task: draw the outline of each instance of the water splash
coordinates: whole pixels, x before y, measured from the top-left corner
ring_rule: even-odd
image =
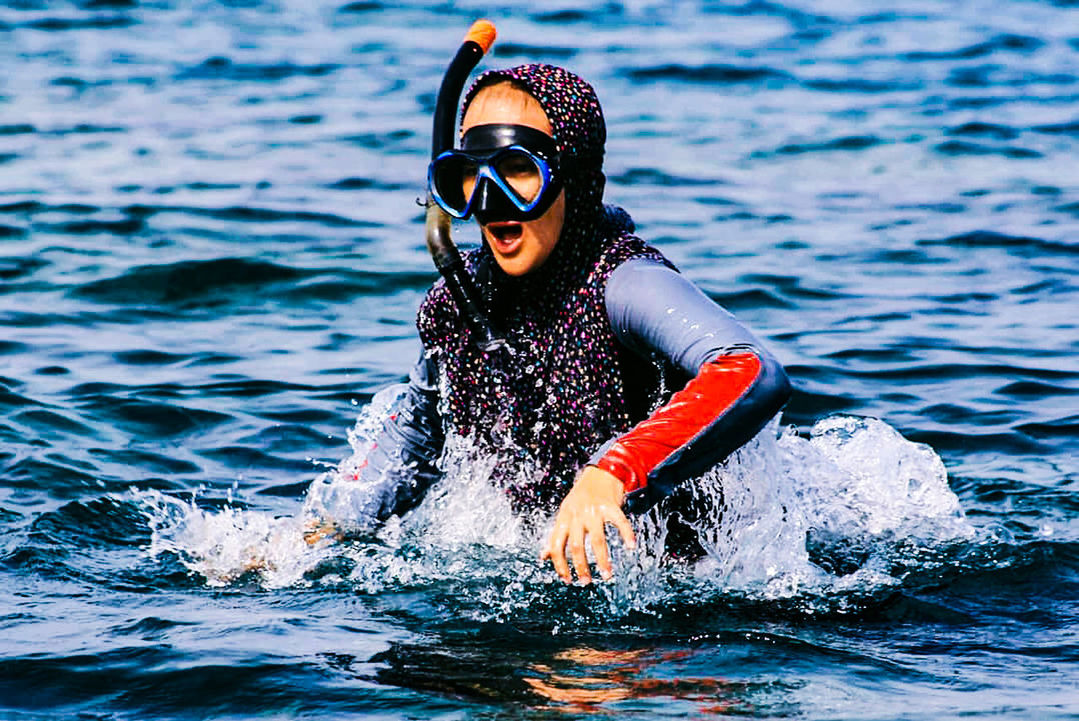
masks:
[[[305,528],[300,517],[276,517],[269,513],[230,507],[212,510],[199,508],[195,495],[187,501],[152,491],[132,491],[136,501],[147,515],[151,531],[150,555],[174,554],[189,571],[203,577],[209,586],[224,587],[248,578],[267,588],[281,588],[303,583],[306,574],[333,555],[326,543],[309,544],[305,540]]]
[[[393,492],[388,474],[377,477],[361,474],[368,456],[374,448],[380,430],[386,419],[398,411],[408,386],[396,383],[377,393],[359,415],[354,426],[346,435],[353,452],[334,469],[319,476],[309,487],[302,513],[309,524],[318,525],[331,521],[343,534],[360,535],[377,530],[379,524],[377,515],[387,495]]]
[[[792,598],[815,599],[827,607],[833,600],[897,585],[934,550],[975,540],[976,534],[948,485],[944,465],[930,447],[910,442],[881,420],[835,416],[818,422],[806,438],[773,423],[729,459],[685,487],[695,513],[683,520],[692,528],[705,555],[694,562],[672,561],[665,552],[666,518],[679,511],[665,503],[634,520],[640,543],[635,553],[622,548],[615,534],[608,534],[618,580],[597,585],[586,595],[567,588],[535,560],[551,519],[517,517],[504,494],[490,480],[496,461],[465,438],[449,437],[440,464],[445,476],[413,511],[380,524],[375,519],[387,482],[359,474],[383,421],[398,408],[403,390],[396,386],[379,394],[361,413],[348,438],[354,453],[314,481],[302,509],[290,518],[234,508],[212,511],[155,493],[139,494],[153,529],[152,553],[170,552],[211,585],[226,585],[248,577],[267,587],[309,584],[344,585],[357,593],[380,594],[426,588],[452,600],[453,612],[480,619],[505,618],[546,608],[583,617],[648,612],[669,603],[730,597],[763,602]]]

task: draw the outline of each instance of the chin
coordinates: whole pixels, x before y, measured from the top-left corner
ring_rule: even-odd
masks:
[[[499,257],[496,253],[495,257],[496,261],[503,272],[512,277],[519,277],[527,274],[533,270],[533,264],[524,259],[516,258],[505,258]]]

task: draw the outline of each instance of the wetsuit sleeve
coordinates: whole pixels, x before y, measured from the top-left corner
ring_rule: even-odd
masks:
[[[665,404],[636,426],[603,448],[591,462],[618,477],[626,488],[626,510],[642,512],[675,489],[678,484],[716,465],[755,435],[780,410],[790,396],[790,384],[782,367],[764,348],[762,344],[732,316],[677,272],[653,260],[635,259],[620,265],[609,277],[605,298],[607,313],[618,341],[643,357],[662,357],[692,379]]]
[[[433,361],[422,356],[411,371],[408,385],[394,412],[386,419],[369,452],[365,463],[357,472],[357,480],[370,487],[377,495],[376,517],[380,521],[405,512],[418,504],[429,487],[442,476],[436,463],[441,454],[445,437],[441,418],[437,410],[439,397],[436,381],[437,375]]]

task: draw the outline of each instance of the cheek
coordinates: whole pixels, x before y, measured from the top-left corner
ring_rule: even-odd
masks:
[[[565,192],[563,190],[547,212],[540,220],[543,224],[543,236],[548,252],[554,248],[558,241],[564,225],[565,213]]]

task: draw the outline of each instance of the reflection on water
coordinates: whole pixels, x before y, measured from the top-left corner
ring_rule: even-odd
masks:
[[[691,651],[606,650],[582,646],[560,651],[546,664],[535,663],[530,665],[524,675],[524,681],[533,691],[548,701],[543,707],[569,713],[592,714],[610,711],[603,705],[619,701],[671,699],[695,704],[698,715],[722,715],[736,710],[744,714],[751,710],[734,694],[742,686],[721,678],[690,676],[675,678],[661,678],[653,675],[661,666],[674,665],[691,655]]]
[[[752,713],[761,691],[760,685],[734,681],[704,671],[715,648],[602,648],[600,643],[562,647],[549,634],[523,633],[498,625],[474,638],[462,638],[455,633],[426,640],[423,644],[395,644],[370,660],[377,665],[372,680],[402,688],[436,692],[450,696],[511,703],[523,708],[577,715],[606,715],[632,710],[661,709],[667,714],[702,716]],[[364,664],[335,655],[335,667],[363,677]],[[543,649],[541,654],[529,653],[526,646]]]

